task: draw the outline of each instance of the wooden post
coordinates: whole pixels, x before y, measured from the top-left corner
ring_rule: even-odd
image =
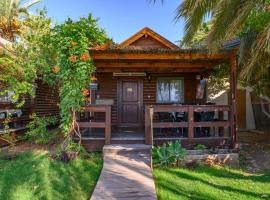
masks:
[[[236,140],[236,96],[237,78],[237,60],[236,55],[233,55],[230,60],[230,96],[229,103],[230,101],[231,111],[230,118],[231,122],[230,131],[233,144],[233,147],[234,149],[237,141]]]
[[[111,106],[106,106],[105,119],[106,126],[105,129],[105,144],[108,145],[111,143]]]
[[[151,106],[146,106],[145,115],[145,144],[149,145],[153,145],[153,113],[154,115],[153,107]]]
[[[188,106],[188,138],[194,138],[194,111],[193,106]]]

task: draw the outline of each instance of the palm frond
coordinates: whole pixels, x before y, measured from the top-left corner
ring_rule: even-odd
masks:
[[[251,49],[256,45],[256,41],[257,37],[258,34],[252,30],[248,30],[241,38],[240,42],[239,51],[238,63],[241,65],[242,65],[247,62],[246,61],[250,59]]]
[[[26,1],[20,0],[0,0],[0,33],[1,37],[3,37],[12,41],[14,41],[16,37],[20,32],[23,25],[24,24],[20,23],[22,21],[29,16],[28,9],[35,4],[40,2],[40,0],[35,0],[27,1],[24,4],[22,3]]]
[[[218,0],[188,0],[190,1],[185,1],[181,4],[180,4],[176,10],[176,13],[175,20],[179,20],[180,18],[184,18],[185,22],[185,35],[183,39],[183,44],[188,44],[192,39],[197,32],[201,25],[205,17],[210,16],[211,12],[218,2]]]
[[[40,0],[34,0],[26,2],[23,6],[22,4],[22,8],[28,9],[34,5],[42,1]]]
[[[241,73],[241,77],[250,80],[250,79],[262,74],[269,74],[270,68],[270,23],[269,21],[268,25],[263,32],[258,35],[256,40],[256,44],[251,53],[250,59],[248,60],[247,64],[244,68]]]
[[[213,25],[212,29],[206,39],[208,44],[209,48],[215,50],[225,41],[231,39],[236,36],[236,34],[240,31],[244,23],[247,19],[256,2],[255,0],[220,0],[218,4],[216,6],[213,11]]]

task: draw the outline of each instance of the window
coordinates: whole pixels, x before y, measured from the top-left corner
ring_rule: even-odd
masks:
[[[10,103],[12,101],[12,97],[14,94],[14,92],[7,92],[9,93],[1,94],[0,95],[0,103]],[[0,91],[1,93],[1,89]]]
[[[159,78],[157,81],[157,102],[160,103],[182,103],[184,100],[184,91],[183,87],[184,81],[183,83],[183,78]]]

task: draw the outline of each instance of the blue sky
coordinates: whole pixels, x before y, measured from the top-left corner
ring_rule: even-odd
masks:
[[[175,14],[175,10],[182,0],[165,0],[163,6],[159,1],[155,4],[149,2],[149,0],[43,0],[40,4],[36,5],[33,9],[47,7],[48,13],[49,16],[59,23],[61,23],[69,17],[73,19],[77,19],[81,16],[86,16],[91,12],[95,18],[99,18],[99,25],[106,30],[107,34],[116,42],[120,42],[126,39],[144,27],[147,26],[168,39],[173,42],[180,40],[183,36],[184,25],[182,20],[175,23],[174,18]]]

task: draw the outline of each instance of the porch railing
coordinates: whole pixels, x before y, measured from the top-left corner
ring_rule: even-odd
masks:
[[[111,142],[111,106],[109,105],[89,105],[91,106],[83,107],[81,112],[89,113],[89,117],[90,116],[94,116],[94,113],[105,113],[105,121],[103,122],[96,122],[91,120],[91,117],[90,117],[89,121],[85,122],[78,122],[79,127],[82,128],[104,128],[105,130],[105,144],[110,144]]]
[[[187,128],[188,132],[187,137],[189,139],[194,139],[194,128],[201,127],[231,127],[233,123],[231,119],[226,120],[204,121],[194,121],[194,113],[213,112],[218,112],[219,114],[225,112],[225,111],[230,112],[231,110],[231,106],[224,105],[153,105],[149,106],[146,106],[145,115],[145,143],[153,146],[154,136],[154,128]],[[154,120],[154,113],[165,112],[171,113],[174,112],[182,112],[187,113],[187,120],[178,122],[162,122]],[[229,112],[227,117],[230,117]]]

